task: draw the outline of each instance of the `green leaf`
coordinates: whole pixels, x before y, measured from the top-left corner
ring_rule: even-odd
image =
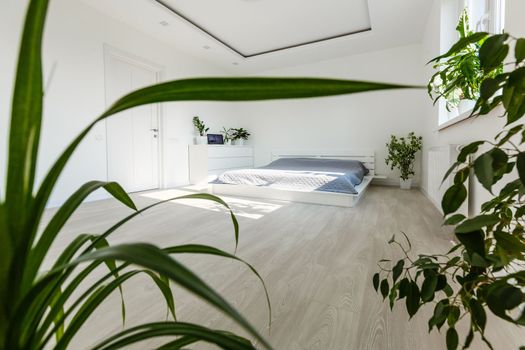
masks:
[[[447,317],[446,310],[447,310],[448,300],[442,301],[444,300],[442,300],[435,305],[433,315],[429,320],[428,324],[429,328],[428,332],[431,332],[434,326],[437,326],[439,330],[444,323]]]
[[[525,187],[525,152],[520,152],[517,156],[517,160],[516,165],[520,180],[523,186],[524,185]]]
[[[503,61],[507,55],[509,50],[509,46],[504,42],[508,39],[508,34],[504,33],[505,34],[495,35],[488,37],[480,48],[479,51],[480,66],[486,73],[502,65]]]
[[[465,349],[469,348],[474,338],[474,333],[472,328],[470,328],[469,332],[465,340],[464,344],[463,349]]]
[[[467,191],[466,187],[462,184],[455,184],[449,188],[445,193],[442,200],[442,208],[445,216],[456,211],[460,208],[462,204],[465,200],[467,196]]]
[[[462,221],[466,218],[463,214],[455,214],[445,220],[444,224],[447,225],[456,225]]]
[[[480,97],[485,100],[489,100],[501,87],[501,83],[502,81],[501,79],[497,79],[490,77],[486,77],[482,82],[480,86]]]
[[[401,274],[403,270],[404,264],[404,260],[399,260],[392,270],[393,276],[393,283],[395,283]]]
[[[18,246],[18,243],[27,244],[23,230],[30,213],[26,210],[32,203],[32,197],[42,117],[43,95],[42,60],[42,38],[48,4],[47,0],[29,1],[18,58],[18,63],[12,102],[7,170],[6,201],[7,216],[11,218],[8,222],[12,241]],[[12,293],[17,294],[17,283],[13,283]]]
[[[35,277],[39,269],[41,264],[55,239],[65,224],[80,205],[87,197],[95,191],[101,188],[105,189],[116,199],[130,208],[136,210],[136,206],[128,195],[118,183],[112,182],[92,181],[84,184],[73,194],[68,198],[64,204],[60,207],[42,233],[35,246],[30,252],[28,261],[24,276],[22,291],[26,291]]]
[[[189,336],[192,338],[208,342],[216,345],[224,349],[240,350],[255,349],[251,343],[245,339],[222,331],[218,331],[193,324],[178,322],[158,322],[141,325],[121,332],[107,339],[93,348],[93,350],[111,350],[123,348],[140,341],[152,338],[171,336]]]
[[[500,221],[499,217],[494,214],[482,214],[466,220],[456,227],[455,232],[458,233],[466,233],[476,231],[483,228],[483,227],[490,226],[494,225]]]
[[[385,277],[385,279],[381,281],[380,286],[380,290],[383,297],[384,300],[388,295],[389,291],[389,285],[387,280]]]
[[[378,291],[379,285],[379,281],[380,277],[379,273],[375,273],[373,277],[373,285],[376,292]]]
[[[495,231],[494,236],[497,242],[497,245],[507,251],[516,254],[520,254],[525,252],[525,244],[517,237],[507,233],[499,231]]]
[[[477,253],[481,257],[485,257],[484,233],[480,230],[467,233],[456,233],[456,236],[461,243],[465,246],[465,248],[469,254]]]
[[[464,146],[462,146],[460,152],[459,150],[458,158],[458,162],[464,163],[467,161],[467,157],[471,154],[476,153],[481,145],[485,143],[485,141],[476,141]]]
[[[471,35],[461,39],[457,42],[444,54],[432,59],[429,63],[438,61],[442,59],[450,56],[460,51],[465,48],[471,44],[476,43],[482,40],[490,34],[482,32],[478,32]]]
[[[217,308],[233,319],[246,330],[256,338],[267,348],[272,348],[264,339],[231,305],[212,289],[208,286],[197,276],[157,247],[147,244],[124,244],[103,249],[83,255],[68,265],[71,266],[87,261],[112,259],[134,264],[150,269],[167,277]]]
[[[511,310],[518,306],[522,303],[523,299],[523,294],[519,288],[515,287],[504,282],[498,283],[493,283],[489,288],[486,299],[487,305],[492,312],[499,317],[510,322],[514,322],[506,313],[507,310]]]
[[[410,286],[406,299],[406,305],[407,311],[411,319],[416,312],[417,314],[418,308],[419,310],[420,293],[418,285],[413,281],[410,282]]]
[[[456,350],[458,346],[459,340],[457,332],[454,328],[452,328],[452,327],[448,329],[446,335],[446,340],[447,350]]]
[[[426,277],[422,285],[421,290],[421,298],[423,302],[428,302],[432,300],[437,286],[438,279],[436,274],[432,273]]]
[[[493,159],[490,151],[485,153],[476,158],[474,162],[474,171],[476,176],[479,181],[487,190],[491,191],[492,186],[494,183],[494,175],[492,163],[493,163]]]
[[[469,307],[471,311],[471,315],[473,323],[477,324],[481,330],[483,332],[485,328],[487,319],[485,311],[483,307],[480,302],[476,299],[472,297],[469,301]]]
[[[458,161],[453,164],[452,165],[447,171],[444,176],[441,182],[441,186],[445,181],[452,173],[452,172],[462,163]]]
[[[457,184],[464,183],[468,178],[470,174],[470,167],[464,167],[456,172],[456,174],[454,177],[454,183]]]
[[[400,299],[405,298],[408,294],[410,286],[410,282],[409,282],[408,278],[404,278],[400,281],[399,288],[398,287],[399,291],[398,299]]]
[[[448,309],[449,310],[447,318],[447,322],[450,327],[453,327],[459,319],[460,315],[460,311],[459,307],[454,305],[450,305]]]
[[[525,38],[519,38],[516,40],[515,49],[515,55],[516,63],[519,63],[525,59]]]

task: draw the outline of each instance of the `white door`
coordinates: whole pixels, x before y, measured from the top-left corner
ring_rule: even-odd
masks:
[[[157,105],[146,105],[128,110],[106,119],[107,137],[107,168],[109,181],[116,181],[123,186],[126,191],[133,192],[159,188],[159,164],[158,147],[159,111]],[[142,87],[154,84],[157,80],[158,72],[138,62],[107,52],[106,57],[105,79],[106,89],[106,100],[109,105],[125,94]]]

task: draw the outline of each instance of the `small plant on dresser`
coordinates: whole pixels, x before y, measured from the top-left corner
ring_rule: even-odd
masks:
[[[233,129],[231,128],[226,129],[224,126],[221,132],[223,134],[224,138],[224,144],[226,145],[230,145],[233,139]]]
[[[249,136],[251,135],[246,129],[242,128],[236,128],[232,129],[232,141],[233,139],[235,145],[243,145],[244,141],[248,140]]]
[[[391,135],[391,139],[389,143],[386,144],[388,151],[388,155],[385,161],[387,165],[390,165],[391,169],[398,168],[400,171],[400,187],[403,189],[410,189],[412,180],[411,175],[415,175],[414,168],[415,157],[418,151],[420,151],[422,147],[422,137],[416,136],[414,132],[410,132],[406,137],[396,137],[395,135]]]
[[[206,134],[210,127],[206,127],[205,123],[203,121],[202,122],[198,116],[194,116],[193,119],[193,124],[198,134],[195,138],[196,142],[196,144],[207,144],[207,139]]]

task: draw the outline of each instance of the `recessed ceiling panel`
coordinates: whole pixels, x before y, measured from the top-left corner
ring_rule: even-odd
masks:
[[[203,31],[207,33],[244,57],[251,57],[267,53],[349,35],[372,29],[366,0],[155,0]]]

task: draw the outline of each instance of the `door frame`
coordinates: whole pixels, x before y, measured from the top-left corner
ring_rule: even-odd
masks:
[[[165,71],[164,67],[138,56],[117,48],[104,42],[103,46],[104,82],[104,96],[106,109],[107,108],[116,101],[109,101],[106,81],[108,77],[108,61],[111,57],[150,71],[155,74],[155,83],[161,83]],[[163,109],[161,104],[157,103],[153,105],[156,113],[157,125],[159,130],[158,134],[157,151],[157,178],[158,188],[160,189],[165,187],[164,171],[164,134]],[[104,125],[106,133],[106,179],[109,180],[108,147],[107,120],[104,120]]]

